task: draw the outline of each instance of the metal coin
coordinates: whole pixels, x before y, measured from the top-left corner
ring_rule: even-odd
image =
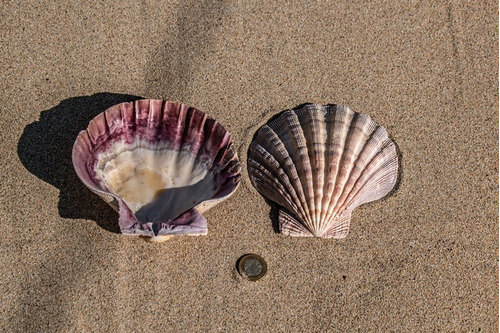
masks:
[[[241,276],[251,281],[257,281],[265,275],[267,271],[267,265],[264,259],[258,255],[254,254],[246,254],[238,259],[237,266],[238,271]]]

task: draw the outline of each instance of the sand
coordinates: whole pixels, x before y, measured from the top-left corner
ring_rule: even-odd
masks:
[[[0,275],[0,332],[269,332],[498,332],[498,9],[496,1],[431,3],[416,1],[324,1],[307,4],[300,2],[123,1],[86,3],[41,1],[33,2],[11,1],[0,6],[0,109],[0,213],[2,224]],[[270,216],[271,208],[249,183],[245,172],[238,192],[206,214],[210,230],[207,236],[174,238],[164,244],[149,244],[140,239],[117,234],[117,213],[84,187],[73,171],[70,158],[73,141],[90,119],[111,105],[143,97],[164,99],[193,105],[219,120],[232,134],[243,163],[250,140],[258,126],[278,112],[308,102],[345,104],[355,111],[366,113],[387,129],[402,153],[402,182],[391,197],[355,209],[348,238],[337,240],[287,237],[274,232]],[[245,253],[257,253],[267,261],[268,274],[256,283],[242,279],[235,270],[236,260]]]

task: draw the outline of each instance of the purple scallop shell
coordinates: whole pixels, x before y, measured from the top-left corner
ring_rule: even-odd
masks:
[[[202,213],[228,197],[237,189],[241,175],[241,165],[232,146],[231,135],[224,127],[201,111],[183,104],[159,100],[139,100],[113,106],[97,116],[90,122],[87,130],[81,131],[74,144],[72,156],[73,164],[77,174],[84,184],[119,212],[119,226],[123,234],[148,236],[152,238],[177,234],[187,234],[198,235],[207,233],[207,223]],[[177,156],[189,156],[198,170],[203,170],[204,178],[184,186],[163,189],[157,196],[137,209],[132,208],[116,192],[97,170],[102,156],[115,156],[130,150],[132,157],[137,149],[147,150],[155,162],[161,161],[158,154],[169,152],[176,158],[173,168],[163,165],[175,174],[187,169],[176,163],[183,158]],[[151,162],[135,159],[134,165]],[[113,151],[118,146],[122,147],[120,152]]]

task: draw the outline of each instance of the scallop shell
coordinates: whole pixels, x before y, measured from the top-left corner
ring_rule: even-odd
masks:
[[[93,119],[86,130],[80,132],[74,144],[72,158],[76,173],[85,185],[119,212],[119,226],[123,234],[147,236],[154,241],[162,241],[170,235],[180,234],[201,235],[207,234],[207,223],[202,213],[228,197],[235,191],[240,181],[241,171],[240,163],[231,142],[231,135],[224,127],[201,111],[186,105],[158,100],[141,100],[115,105]]]
[[[272,119],[258,130],[249,148],[248,155],[248,170],[250,179],[255,188],[266,198],[280,205],[278,221],[280,230],[283,234],[294,236],[314,236],[324,238],[343,238],[347,236],[352,212],[359,205],[379,199],[386,195],[395,187],[398,176],[398,156],[395,144],[389,139],[387,131],[376,123],[367,115],[351,111],[348,107],[337,105],[327,105],[307,104],[300,108],[286,111]]]

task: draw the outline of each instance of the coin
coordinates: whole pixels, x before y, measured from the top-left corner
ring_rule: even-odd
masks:
[[[246,254],[238,259],[237,266],[239,274],[243,277],[251,281],[257,281],[265,275],[267,271],[267,264],[263,258],[256,254]]]

